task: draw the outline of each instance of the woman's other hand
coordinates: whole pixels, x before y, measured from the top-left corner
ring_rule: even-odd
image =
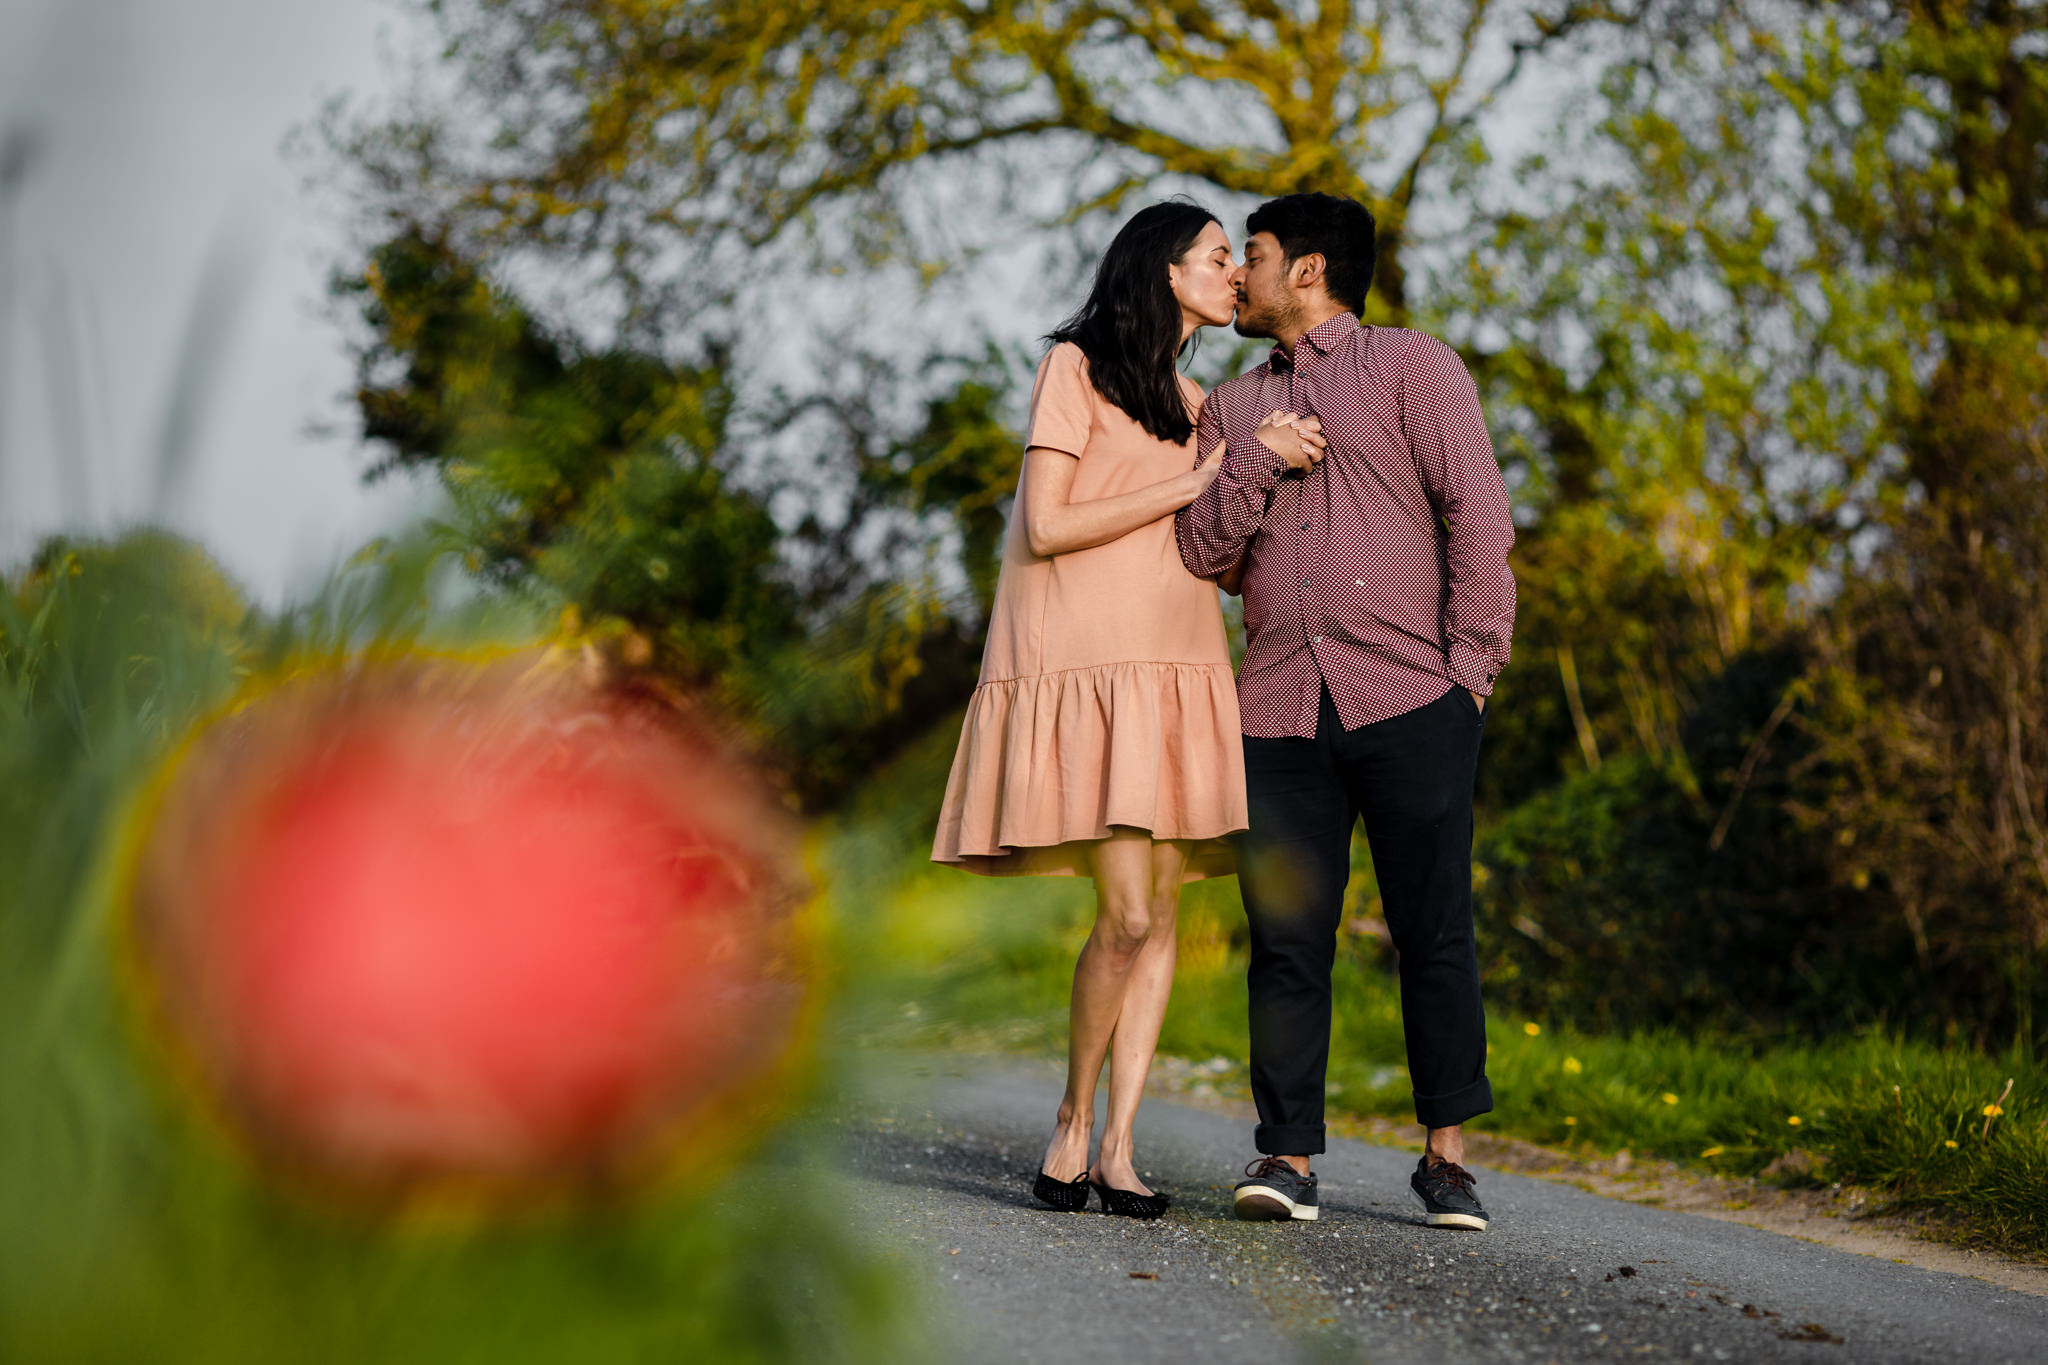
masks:
[[[1292,469],[1305,472],[1321,461],[1325,454],[1326,442],[1321,433],[1319,418],[1313,415],[1304,417],[1291,411],[1274,411],[1255,432],[1256,437],[1274,454],[1283,460]]]
[[[1215,480],[1220,469],[1226,447],[1220,441],[1210,455],[1194,469],[1179,477],[1180,486],[1176,494],[1176,507],[1184,507],[1195,501]]]

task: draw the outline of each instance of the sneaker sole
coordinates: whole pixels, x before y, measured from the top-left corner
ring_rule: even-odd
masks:
[[[1446,1214],[1432,1213],[1427,1215],[1426,1221],[1428,1226],[1483,1231],[1487,1230],[1488,1220],[1471,1215],[1454,1213]]]
[[[1430,1212],[1421,1195],[1411,1188],[1411,1193],[1426,1210],[1426,1226],[1481,1231],[1488,1229],[1488,1219],[1472,1214]]]
[[[1300,1204],[1277,1192],[1269,1189],[1239,1192],[1234,1199],[1234,1209],[1237,1217],[1244,1221],[1318,1221],[1320,1209],[1315,1205]]]

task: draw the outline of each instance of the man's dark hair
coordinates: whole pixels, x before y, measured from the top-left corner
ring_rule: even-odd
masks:
[[[1246,221],[1247,236],[1269,232],[1277,241],[1288,264],[1310,254],[1321,254],[1325,261],[1325,286],[1331,298],[1355,314],[1361,313],[1373,278],[1376,260],[1376,222],[1367,207],[1353,199],[1320,193],[1298,193],[1270,200],[1258,207]]]

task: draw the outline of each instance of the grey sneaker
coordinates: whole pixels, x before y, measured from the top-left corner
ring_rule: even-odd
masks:
[[[1313,1174],[1301,1175],[1278,1156],[1269,1156],[1249,1164],[1246,1169],[1247,1178],[1234,1186],[1234,1210],[1239,1219],[1250,1221],[1315,1221],[1319,1218],[1317,1177]]]
[[[1411,1177],[1411,1189],[1425,1208],[1427,1226],[1485,1230],[1489,1219],[1476,1196],[1474,1176],[1456,1163],[1440,1162],[1432,1165],[1425,1154]]]

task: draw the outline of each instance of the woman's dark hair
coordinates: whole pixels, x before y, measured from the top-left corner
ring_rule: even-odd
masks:
[[[1045,338],[1051,343],[1075,342],[1087,358],[1093,387],[1155,438],[1178,444],[1187,440],[1195,429],[1174,364],[1182,349],[1180,308],[1171,291],[1167,267],[1182,260],[1215,215],[1192,201],[1177,199],[1152,204],[1135,214],[1115,235],[1098,268],[1090,295],[1078,311]]]
[[[1331,299],[1353,313],[1361,313],[1373,276],[1376,258],[1376,223],[1368,208],[1352,199],[1318,193],[1300,193],[1269,200],[1251,214],[1246,224],[1247,236],[1270,233],[1279,244],[1286,264],[1315,253],[1325,257],[1324,285]]]

